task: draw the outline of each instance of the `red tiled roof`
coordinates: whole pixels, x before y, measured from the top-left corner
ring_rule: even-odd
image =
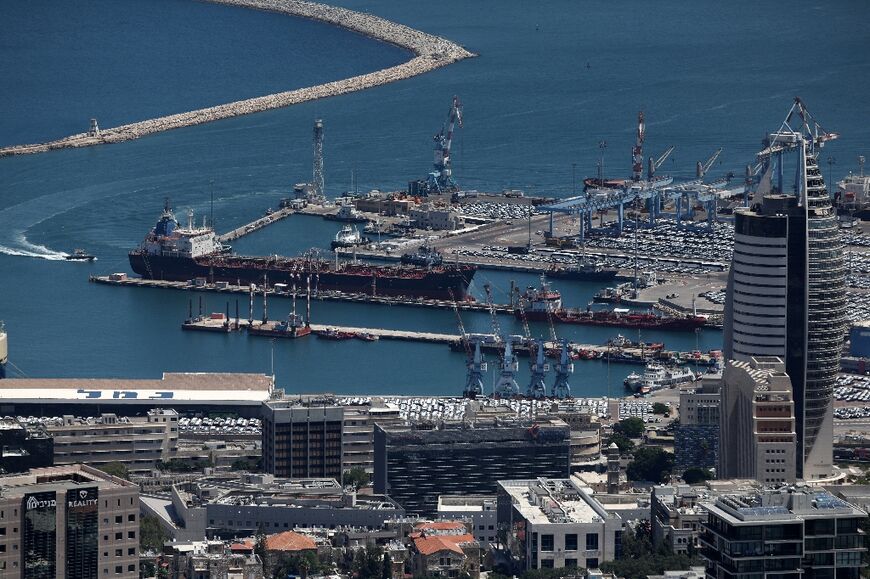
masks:
[[[468,542],[472,542],[475,540],[472,535],[468,534],[462,535],[440,535],[419,537],[413,540],[416,548],[423,555],[428,556],[441,551],[448,550],[461,555],[463,552],[459,544]]]
[[[268,536],[265,541],[266,550],[271,551],[282,551],[286,552],[310,550],[316,549],[316,544],[314,540],[304,535],[290,531],[284,532]]]
[[[255,547],[253,541],[249,540],[244,540],[239,542],[230,544],[230,550],[234,552],[238,552],[253,551]]]

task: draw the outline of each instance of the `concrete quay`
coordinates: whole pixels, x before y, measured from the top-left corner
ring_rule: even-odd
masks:
[[[343,27],[366,36],[404,48],[414,53],[414,58],[402,64],[365,74],[323,84],[234,102],[100,130],[97,134],[81,133],[46,143],[16,145],[0,148],[0,157],[44,152],[65,148],[74,148],[127,141],[160,132],[293,105],[313,100],[359,91],[416,76],[475,55],[451,41],[372,15],[318,3],[295,0],[207,0],[215,3],[275,12],[298,17],[308,18]]]
[[[294,209],[288,207],[279,209],[270,213],[251,222],[228,232],[217,236],[217,239],[221,242],[225,242],[232,241],[254,232],[267,226],[283,219],[295,213]]]

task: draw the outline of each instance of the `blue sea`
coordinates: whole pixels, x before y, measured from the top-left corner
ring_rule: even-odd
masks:
[[[741,172],[753,159],[764,133],[777,129],[796,95],[802,97],[826,129],[842,134],[821,153],[826,177],[842,178],[870,148],[870,37],[866,33],[870,4],[858,0],[830,3],[795,0],[786,12],[779,3],[572,0],[532,3],[517,0],[420,2],[343,0],[337,4],[379,15],[456,41],[481,55],[428,74],[363,92],[156,135],[123,144],[0,159],[0,319],[5,320],[10,342],[11,376],[158,377],[163,371],[273,371],[287,392],[459,394],[464,384],[464,356],[441,346],[391,342],[324,342],[315,338],[285,342],[181,332],[189,300],[203,294],[100,286],[88,282],[88,275],[130,271],[125,254],[144,237],[168,196],[179,211],[208,212],[213,195],[218,230],[230,229],[261,214],[311,174],[311,131],[314,118],[324,118],[326,185],[331,196],[350,189],[354,172],[362,189],[397,190],[430,171],[432,135],[440,128],[454,93],[463,101],[465,119],[454,146],[455,177],[466,188],[495,191],[510,187],[558,197],[571,195],[573,166],[579,178],[594,174],[600,141],[607,141],[606,165],[611,176],[627,175],[638,110],[646,112],[648,155],[678,147],[663,169],[680,179],[693,176],[695,163],[724,148],[710,177]],[[44,141],[85,130],[90,117],[109,126],[333,80],[393,65],[410,57],[404,50],[334,27],[281,15],[184,0],[10,0],[0,3],[0,144]],[[316,302],[313,319],[321,323],[457,332],[454,312]],[[338,226],[313,217],[295,216],[235,243],[242,252],[295,254],[314,246],[326,249]],[[636,367],[579,362],[572,386],[577,395],[620,394],[622,378]],[[708,330],[696,335],[648,333],[641,338],[679,349],[718,349],[722,333]],[[472,287],[478,296],[487,281],[501,298],[513,279],[523,286],[537,281],[532,276],[480,271]],[[560,336],[600,344],[618,330],[560,326]],[[584,305],[597,286],[563,281],[559,286],[569,305]],[[94,264],[67,263],[58,257],[80,246],[99,256]],[[484,331],[491,327],[488,315],[462,314],[466,328]],[[204,295],[207,310],[224,311],[227,298]],[[288,312],[289,300],[270,302],[271,318]],[[519,333],[517,321],[503,315],[501,327]],[[532,325],[534,334],[547,335],[545,325]]]

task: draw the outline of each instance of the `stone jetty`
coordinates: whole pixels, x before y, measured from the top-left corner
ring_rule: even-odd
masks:
[[[308,18],[343,27],[369,37],[407,49],[415,55],[411,60],[395,66],[365,74],[323,84],[137,122],[112,128],[91,130],[46,143],[19,145],[0,148],[0,157],[45,152],[57,149],[89,146],[127,141],[155,133],[293,105],[312,100],[336,96],[410,78],[475,55],[451,41],[372,15],[323,4],[298,0],[206,0],[216,3],[276,12],[298,17]]]

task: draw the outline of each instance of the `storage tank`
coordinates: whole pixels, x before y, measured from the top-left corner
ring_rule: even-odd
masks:
[[[870,358],[870,320],[858,321],[851,327],[850,334],[850,339],[851,345],[850,350],[850,354],[855,357],[859,357]],[[2,349],[0,349],[0,358],[2,358]]]

